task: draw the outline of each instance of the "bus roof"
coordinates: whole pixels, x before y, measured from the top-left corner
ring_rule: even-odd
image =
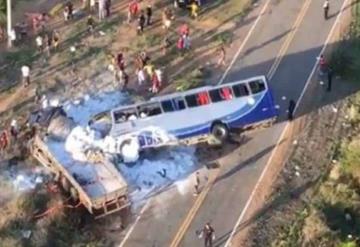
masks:
[[[160,100],[164,100],[170,98],[175,98],[177,97],[195,93],[200,92],[204,90],[209,90],[218,88],[222,87],[226,85],[230,86],[236,84],[245,83],[256,80],[266,80],[266,77],[262,75],[263,76],[257,76],[233,82],[223,84],[219,85],[211,86],[205,86],[196,88],[182,92],[177,92],[170,94],[159,96],[154,97],[150,99],[151,101]]]
[[[177,92],[169,94],[153,97],[150,100],[150,102],[140,102],[133,104],[128,105],[120,106],[114,109],[113,110],[113,111],[117,111],[125,109],[134,108],[135,108],[140,105],[142,105],[148,103],[154,103],[157,101],[161,101],[178,97],[182,97],[186,95],[197,93],[206,90],[216,89],[217,88],[224,87],[225,85],[230,86],[237,84],[245,83],[256,80],[262,80],[266,81],[266,77],[262,75],[261,76],[257,76],[233,82],[212,86],[205,86],[196,88],[182,92]]]

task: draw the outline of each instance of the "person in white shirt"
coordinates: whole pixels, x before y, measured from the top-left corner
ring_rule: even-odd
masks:
[[[137,73],[138,79],[138,84],[139,86],[143,84],[146,80],[145,74],[143,69],[138,69]]]
[[[25,65],[21,67],[21,69],[23,81],[24,86],[27,87],[30,83],[30,68],[26,65]]]
[[[43,46],[43,38],[39,35],[37,36],[35,42],[36,40],[36,44],[38,48],[39,52],[42,52]]]
[[[11,29],[10,33],[9,31],[9,37],[13,44],[16,40],[16,33],[14,29]]]

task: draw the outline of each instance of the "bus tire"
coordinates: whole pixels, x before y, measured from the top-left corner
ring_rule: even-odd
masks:
[[[220,123],[216,123],[212,126],[211,131],[212,137],[216,139],[215,140],[221,143],[222,143],[228,139],[229,135],[229,131],[226,125],[222,123],[218,122]]]

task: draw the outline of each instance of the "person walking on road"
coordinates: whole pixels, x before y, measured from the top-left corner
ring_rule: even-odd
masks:
[[[289,102],[288,111],[288,120],[291,121],[294,119],[294,112],[296,105],[295,101],[294,100],[290,100]]]
[[[324,17],[326,21],[328,18],[329,6],[330,8],[329,4],[329,0],[325,0],[323,7],[324,11]]]
[[[331,68],[328,68],[327,77],[328,82],[327,87],[327,91],[330,92],[331,92],[332,86],[332,80],[333,72]]]
[[[206,223],[201,233],[204,238],[204,247],[212,247],[213,245],[213,241],[215,238],[215,232],[213,228],[210,224],[209,222],[207,223]]]
[[[199,172],[196,172],[195,177],[194,193],[194,197],[195,196],[199,195],[200,191],[200,179]]]

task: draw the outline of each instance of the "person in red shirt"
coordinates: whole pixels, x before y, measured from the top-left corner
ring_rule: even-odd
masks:
[[[139,4],[137,0],[133,0],[129,5],[128,12],[128,23],[130,23],[136,16],[138,12],[140,7],[139,8]]]
[[[8,136],[6,132],[7,131],[3,131],[0,135],[0,151],[5,150],[7,148],[9,141]]]
[[[221,89],[220,93],[221,97],[225,100],[229,100],[232,99],[232,95],[229,87],[225,87]]]
[[[184,35],[188,35],[190,34],[190,30],[188,25],[185,23],[181,25],[179,29],[179,33],[182,37]]]
[[[182,56],[184,55],[185,41],[183,36],[180,36],[177,42],[177,47],[180,52],[181,56]]]

